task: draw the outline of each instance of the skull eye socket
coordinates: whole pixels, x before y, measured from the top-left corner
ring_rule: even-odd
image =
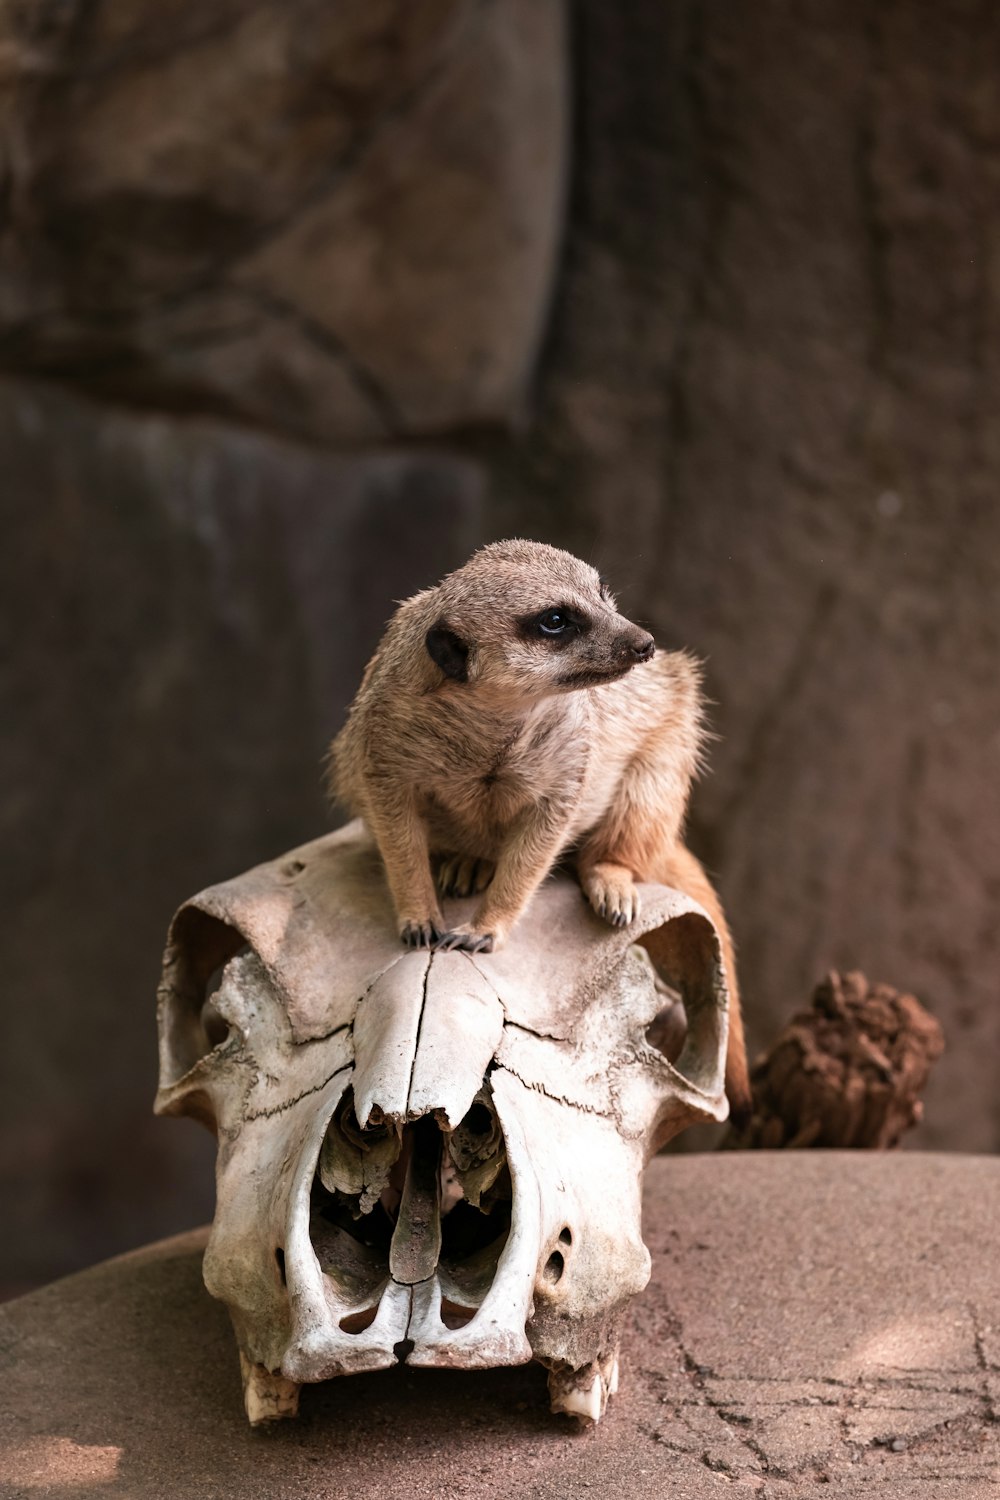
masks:
[[[231,1029],[228,1022],[220,1014],[209,998],[201,1010],[201,1023],[204,1030],[209,1050],[213,1050],[217,1047],[222,1045],[228,1040]]]
[[[215,998],[221,984],[226,964],[220,964],[213,972],[206,985],[205,999],[199,1017],[206,1044],[206,1053],[225,1043],[231,1034],[231,1026],[217,1006]]]
[[[172,1088],[226,1039],[229,1027],[216,1000],[226,965],[239,954],[250,952],[241,931],[194,908],[186,908],[177,917],[168,952],[168,964],[161,1004],[160,1037],[161,1089]]]
[[[719,1086],[720,1035],[724,1016],[724,1001],[720,992],[720,958],[716,936],[707,918],[691,911],[644,935],[642,943],[653,962],[657,976],[655,984],[665,1003],[646,1032],[649,1043],[664,1055],[679,1075],[710,1093]]]
[[[225,1045],[239,1028],[239,1022],[234,1020],[230,1013],[233,1002],[233,996],[221,993],[231,964],[240,969],[245,980],[247,971],[244,961],[250,954],[251,961],[255,962],[249,945],[243,944],[235,953],[229,956],[211,972],[205,986],[205,996],[199,1015],[199,1022],[203,1038],[201,1056],[205,1056]]]

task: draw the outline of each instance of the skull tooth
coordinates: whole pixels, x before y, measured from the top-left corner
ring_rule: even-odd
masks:
[[[256,1426],[289,1417],[296,1417],[298,1412],[300,1385],[279,1374],[273,1374],[262,1365],[252,1361],[240,1350],[240,1361],[246,1413],[251,1426]]]
[[[563,1386],[558,1392],[552,1391],[551,1409],[555,1412],[577,1417],[583,1421],[596,1424],[603,1414],[607,1398],[607,1390],[600,1375],[596,1375],[588,1386],[581,1386],[576,1384]]]
[[[618,1390],[618,1351],[613,1351],[577,1369],[558,1368],[550,1371],[548,1382],[551,1411],[573,1416],[586,1423],[596,1424],[604,1414],[609,1397]]]

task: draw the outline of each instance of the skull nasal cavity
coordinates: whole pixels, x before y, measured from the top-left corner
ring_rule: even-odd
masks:
[[[489,1110],[483,1103],[473,1102],[462,1122],[464,1126],[471,1135],[486,1135],[492,1130],[493,1118]]]

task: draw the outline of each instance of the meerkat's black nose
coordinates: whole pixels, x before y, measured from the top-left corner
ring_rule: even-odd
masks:
[[[631,644],[632,655],[637,662],[646,662],[655,654],[655,643],[652,635],[646,634]]]

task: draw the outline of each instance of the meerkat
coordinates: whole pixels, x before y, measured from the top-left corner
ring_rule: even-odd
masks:
[[[336,800],[364,819],[380,850],[402,940],[406,946],[486,952],[500,948],[534,892],[560,858],[571,857],[583,891],[596,914],[615,926],[627,926],[638,915],[637,881],[654,881],[686,891],[706,909],[718,930],[731,1002],[725,1085],[734,1117],[749,1113],[750,1095],[732,940],[717,896],[702,867],[681,840],[689,790],[700,763],[703,732],[699,668],[685,652],[656,652],[653,636],[621,615],[609,588],[594,569],[564,551],[524,539],[486,545],[455,573],[400,604],[365,672],[346,724],[331,746],[329,785]],[[482,896],[471,922],[447,928],[439,896]],[[642,939],[656,962],[656,933]]]

